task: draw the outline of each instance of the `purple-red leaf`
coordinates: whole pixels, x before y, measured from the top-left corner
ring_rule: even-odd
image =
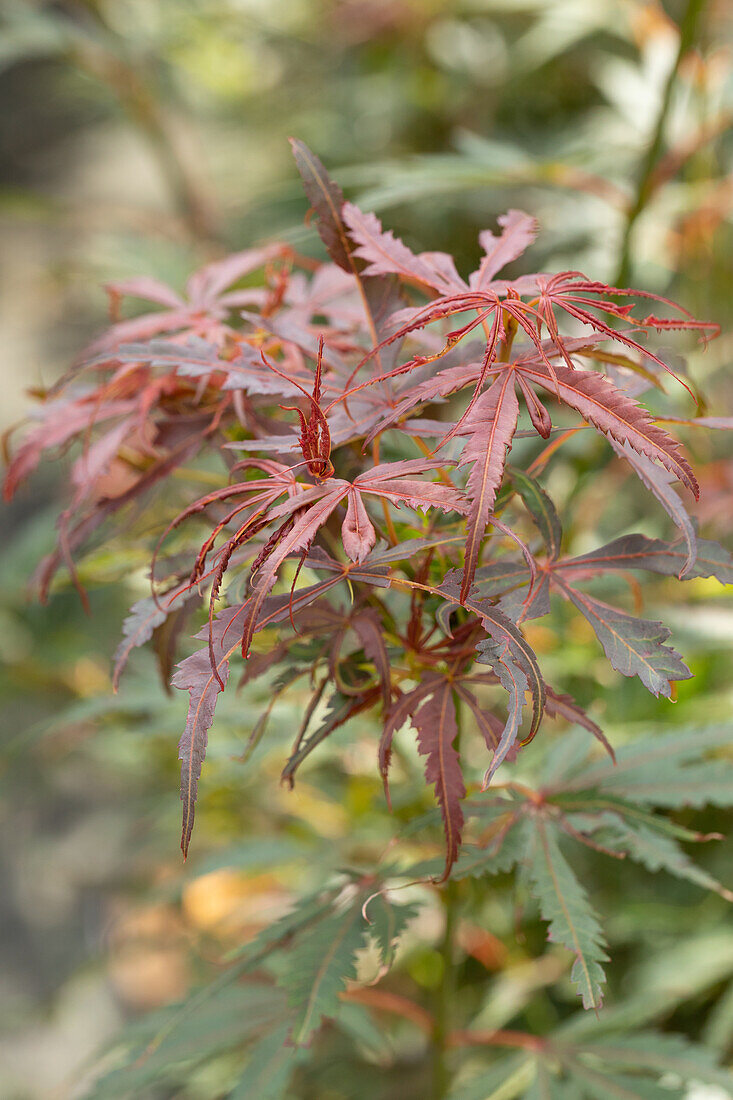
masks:
[[[472,502],[467,527],[464,574],[461,589],[461,601],[465,600],[472,585],[487,524],[502,480],[507,456],[517,424],[519,408],[514,386],[514,377],[510,371],[496,380],[487,392],[480,397],[464,426],[464,431],[470,434],[460,458],[460,466],[473,463],[467,484],[467,492]]]
[[[217,700],[229,677],[229,658],[238,645],[238,630],[233,624],[241,617],[242,606],[226,609],[217,615],[213,625],[210,646],[199,650],[181,662],[172,680],[172,686],[189,691],[190,699],[186,727],[179,743],[179,759],[181,763],[181,800],[183,805],[181,848],[186,858],[193,828],[199,778],[207,749],[208,733],[213,721]],[[210,653],[212,649],[215,657],[216,675],[211,666]],[[209,638],[209,631],[207,626],[196,637]]]
[[[503,229],[498,237],[488,230],[482,231],[479,235],[479,242],[485,253],[478,270],[470,276],[469,283],[472,289],[483,290],[489,286],[497,273],[506,265],[519,257],[534,240],[538,230],[538,224],[535,218],[520,211],[512,209],[497,218],[498,223]]]
[[[418,751],[427,758],[425,772],[427,781],[434,785],[443,820],[446,846],[446,863],[442,878],[447,878],[451,867],[458,855],[464,818],[460,803],[466,792],[461,769],[459,752],[454,745],[458,733],[453,685],[450,680],[440,678],[430,695],[412,715],[412,720],[418,732]]]

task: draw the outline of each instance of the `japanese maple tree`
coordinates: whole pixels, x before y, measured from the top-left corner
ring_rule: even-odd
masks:
[[[382,729],[374,754],[387,791],[394,735],[409,721],[442,817],[446,853],[433,881],[470,873],[470,858],[461,854],[467,784],[460,753],[470,737],[485,745],[485,811],[495,822],[492,870],[512,867],[528,843],[524,826],[533,821],[538,852],[532,874],[554,937],[575,953],[574,977],[586,1007],[601,1004],[602,935],[579,885],[560,863],[557,831],[594,844],[591,811],[608,827],[608,800],[581,816],[560,781],[523,803],[521,793],[492,795],[496,770],[556,717],[577,724],[614,753],[602,730],[559,685],[549,684],[524,628],[560,599],[589,623],[613,669],[668,699],[690,672],[662,626],[592,594],[595,580],[638,572],[733,581],[733,560],[721,546],[699,537],[683,500],[699,495],[696,476],[679,442],[640,397],[677,390],[688,411],[673,421],[717,428],[723,424],[695,414],[695,389],[650,337],[677,329],[705,342],[718,331],[663,297],[597,282],[578,271],[507,277],[505,269],[531,247],[539,228],[531,215],[513,209],[480,234],[481,262],[466,279],[445,252],[414,253],[377,220],[348,202],[306,145],[292,141],[295,159],[330,262],[314,262],[285,245],[268,245],[212,263],[190,278],[186,298],[150,277],[108,286],[115,324],[44,398],[12,459],[5,482],[8,497],[47,453],[81,442],[55,549],[35,575],[42,597],[63,565],[83,593],[74,559],[117,524],[148,554],[151,594],[132,606],[116,656],[115,684],[132,650],[153,639],[165,667],[198,602],[207,608],[198,649],[180,662],[170,682],[191,696],[181,745],[182,850],[187,855],[209,731],[233,667],[245,682],[276,674],[274,699],[297,681],[308,681],[313,694],[282,774],[290,784],[310,753],[355,715],[371,711]],[[588,445],[588,430],[600,434],[671,518],[677,532],[668,542],[629,532],[584,553],[568,553],[558,511],[542,479],[560,447]],[[642,843],[619,802],[613,848]],[[163,308],[130,320],[118,320],[120,301],[134,296]],[[304,1042],[329,1009],[327,1000],[293,1035]],[[363,881],[357,892],[360,905],[381,894],[379,883]],[[254,724],[250,749],[265,735],[272,703]],[[562,891],[580,917],[581,936],[561,904]]]

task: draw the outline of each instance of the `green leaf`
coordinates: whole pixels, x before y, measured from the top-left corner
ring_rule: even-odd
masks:
[[[511,1100],[522,1095],[535,1076],[535,1065],[533,1059],[522,1053],[505,1057],[485,1071],[468,1080],[459,1079],[454,1085],[449,1095],[449,1100]]]
[[[339,995],[348,981],[356,978],[355,954],[364,944],[368,927],[361,913],[362,895],[344,912],[334,914],[317,924],[298,940],[287,955],[287,965],[279,977],[279,982],[287,988],[289,1004],[296,1014],[289,1039],[296,1046],[307,1046],[324,1018],[335,1016],[339,1008]]]
[[[409,922],[417,915],[418,907],[413,904],[394,906],[384,894],[380,893],[370,901],[367,913],[369,924],[369,930],[379,949],[382,968],[387,971],[393,965],[396,947]]]
[[[552,561],[557,558],[560,552],[562,537],[562,529],[559,517],[552,501],[535,479],[515,467],[510,467],[511,482],[536,523]]]
[[[292,1075],[296,1066],[304,1060],[304,1052],[287,1044],[289,1025],[285,1023],[259,1041],[250,1051],[250,1058],[235,1088],[229,1095],[228,1100],[251,1100],[255,1097],[259,1100],[285,1100]]]
[[[451,872],[451,878],[458,880],[469,877],[497,874],[510,871],[512,867],[526,856],[527,844],[526,831],[514,825],[505,834],[493,839],[485,846],[481,846],[464,844],[458,859]]]
[[[650,1080],[649,1078],[602,1074],[584,1065],[574,1062],[568,1063],[568,1067],[583,1090],[583,1095],[590,1100],[683,1100],[684,1092],[679,1088],[662,1086]]]
[[[618,752],[616,766],[604,761],[590,764],[563,783],[560,772],[556,772],[554,788],[566,791],[577,791],[594,787],[637,802],[664,807],[715,805],[725,807],[733,805],[733,770],[714,761],[704,759],[706,753],[713,749],[733,746],[733,727],[728,725],[688,730],[669,736],[649,738],[624,747]],[[571,760],[567,770],[573,770]]]
[[[192,1066],[208,1061],[219,1052],[239,1047],[263,1030],[279,1023],[286,1014],[285,1000],[281,991],[268,984],[248,981],[233,988],[221,989],[207,1003],[199,1005],[196,1012],[178,1020],[175,1029],[167,1027],[168,1022],[179,1017],[181,1005],[154,1013],[128,1027],[122,1037],[125,1049],[118,1065],[95,1082],[86,1096],[88,1100],[124,1100],[147,1095],[148,1086],[184,1081]]]
[[[616,824],[613,828],[620,840],[620,846],[629,857],[647,867],[652,873],[663,869],[680,878],[692,882],[701,887],[715,892],[729,901],[733,901],[733,893],[720,884],[716,879],[703,869],[694,864],[673,837],[661,833],[643,824],[632,825],[625,821]]]
[[[560,850],[555,829],[537,814],[534,819],[535,842],[530,871],[533,893],[539,902],[541,915],[549,923],[548,938],[551,942],[559,943],[571,950],[576,958],[570,977],[579,990],[585,1008],[599,1008],[602,1002],[602,986],[606,978],[600,962],[608,959],[604,949],[604,938],[597,916],[588,901],[586,894]]]
[[[551,1074],[544,1060],[537,1059],[537,1074],[533,1083],[524,1095],[522,1100],[582,1100],[582,1095],[576,1083],[565,1077],[561,1080]]]
[[[720,1086],[733,1092],[733,1073],[717,1064],[715,1053],[698,1044],[692,1043],[680,1035],[647,1031],[583,1044],[583,1054],[612,1065],[660,1074],[675,1074],[687,1082],[696,1081]]]

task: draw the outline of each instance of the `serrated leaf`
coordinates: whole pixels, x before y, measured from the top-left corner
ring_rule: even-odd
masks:
[[[476,661],[480,664],[488,664],[496,674],[501,684],[509,693],[508,716],[503,732],[494,752],[490,767],[485,774],[482,786],[484,790],[488,786],[496,771],[516,743],[524,706],[525,695],[529,688],[529,682],[527,676],[502,645],[492,640],[484,640],[478,644]]]
[[[602,991],[605,975],[600,963],[608,960],[603,933],[597,917],[589,902],[585,891],[578,881],[558,845],[556,830],[538,815],[534,819],[534,847],[530,867],[530,875],[534,895],[538,900],[542,917],[549,923],[548,939],[569,949],[575,957],[571,978],[578,988],[585,1008],[599,1008],[602,1002]]]
[[[685,1036],[651,1031],[620,1035],[583,1043],[582,1048],[583,1053],[609,1064],[660,1074],[676,1074],[686,1082],[697,1081],[720,1086],[733,1092],[733,1073],[717,1064],[716,1053],[697,1043],[690,1042]]]
[[[329,176],[319,158],[300,140],[291,138],[290,142],[297,168],[301,176],[307,197],[318,218],[317,229],[332,260],[344,270],[351,273],[353,269],[353,262],[351,257],[352,247],[341,213],[344,202],[344,196],[340,188]]]
[[[562,590],[592,626],[613,668],[627,676],[638,676],[646,688],[656,696],[671,697],[671,681],[690,679],[692,675],[675,650],[662,644],[670,636],[670,631],[659,622],[634,617],[559,581]]]
[[[189,691],[190,699],[186,726],[179,743],[179,759],[181,763],[181,778],[180,795],[183,806],[181,848],[186,858],[193,828],[198,782],[206,752],[209,730],[213,721],[218,696],[223,690],[229,676],[229,657],[237,646],[236,633],[228,630],[242,608],[236,607],[226,609],[216,616],[212,630],[210,647],[198,651],[181,662],[171,681],[173,687]],[[216,673],[212,670],[211,655],[213,651]],[[208,628],[197,636],[208,636]]]
[[[465,794],[465,789],[458,750],[453,746],[458,734],[456,707],[452,683],[446,679],[441,679],[429,697],[412,715],[412,720],[418,732],[418,751],[426,758],[425,775],[428,782],[433,784],[443,820],[446,846],[445,878],[458,855],[464,818],[460,803]]]
[[[646,867],[654,873],[662,869],[679,878],[689,881],[703,888],[717,893],[729,901],[733,901],[733,893],[720,884],[715,878],[692,861],[672,836],[664,835],[642,823],[632,824],[625,820],[612,825],[612,832],[618,835],[620,850],[625,851],[628,856]]]
[[[457,861],[451,871],[451,880],[506,873],[527,856],[527,841],[526,832],[515,825],[506,832],[491,840],[483,847],[476,845],[463,845]]]
[[[692,574],[698,549],[696,530],[680,496],[673,487],[674,475],[662,467],[658,466],[648,457],[633,450],[627,442],[622,445],[611,439],[612,445],[620,457],[626,459],[642,482],[656,497],[680,530],[686,547],[686,555],[678,574],[680,580]]]
[[[360,904],[353,904],[342,913],[335,913],[321,921],[298,940],[289,953],[287,970],[280,976],[280,981],[287,989],[288,1001],[294,1015],[289,1041],[296,1047],[308,1046],[323,1020],[335,1016],[339,1006],[339,996],[348,981],[356,978],[355,954],[363,946],[368,927],[362,915]]]
[[[688,567],[688,557],[679,544],[671,544],[658,539],[651,539],[641,534],[635,533],[622,536],[591,552],[559,563],[557,568],[564,574],[585,574],[592,575],[609,570],[639,569],[669,576],[704,577],[714,577],[724,584],[733,584],[733,557],[719,544],[710,540],[697,540],[697,555],[692,566]]]
[[[284,1100],[287,1096],[291,1077],[297,1065],[303,1061],[304,1051],[286,1044],[290,1025],[284,1024],[263,1038],[249,1050],[249,1058],[244,1070],[235,1087],[229,1095],[228,1100],[279,1100]]]
[[[381,965],[384,970],[390,969],[393,963],[396,948],[401,937],[409,923],[417,914],[418,910],[415,904],[394,905],[382,892],[370,901],[367,913],[369,924],[369,932],[375,941],[380,953]]]
[[[706,754],[713,749],[733,746],[733,731],[728,724],[704,729],[691,729],[669,736],[660,736],[625,746],[618,752],[616,765],[596,762],[573,774],[565,782],[554,780],[565,791],[577,791],[595,787],[640,803],[665,807],[716,805],[724,807],[733,805],[733,775],[716,761],[704,759]]]
[[[489,516],[492,512],[517,423],[519,408],[512,373],[505,373],[479,398],[464,425],[464,433],[470,435],[460,456],[459,467],[471,463],[472,468],[467,481],[466,491],[472,502],[467,525],[464,574],[461,589],[461,601],[465,600],[471,588]]]
[[[574,370],[558,365],[550,372],[545,365],[533,367],[522,367],[522,371],[527,378],[538,383],[564,403],[575,409],[601,432],[622,445],[627,444],[636,451],[659,463],[682,482],[697,496],[699,489],[695,477],[676,440],[656,424],[647,410],[616,389],[606,377],[595,372]]]

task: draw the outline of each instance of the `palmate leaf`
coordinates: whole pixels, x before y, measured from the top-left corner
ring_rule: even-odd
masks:
[[[602,1002],[602,987],[606,978],[600,963],[608,960],[602,929],[584,891],[559,848],[556,828],[537,814],[533,824],[530,872],[533,894],[538,900],[542,917],[549,923],[548,938],[553,942],[562,944],[574,954],[575,960],[571,973],[571,980],[576,984],[585,1008],[599,1008]]]
[[[450,1095],[453,1100],[591,1100],[681,1100],[689,1096],[692,1084],[708,1084],[732,1092],[733,1074],[716,1064],[715,1053],[678,1035],[646,1031],[627,1036],[599,1037],[575,1042],[565,1036],[564,1028],[544,1037],[544,1051],[536,1054],[520,1054],[501,1058],[488,1069],[468,1079],[459,1079]]]
[[[518,863],[522,862],[527,857],[527,831],[515,823],[506,831],[498,830],[498,834],[483,847],[476,845],[464,845],[461,849],[460,855],[451,872],[451,880],[457,880],[464,878],[505,873],[509,871]]]

